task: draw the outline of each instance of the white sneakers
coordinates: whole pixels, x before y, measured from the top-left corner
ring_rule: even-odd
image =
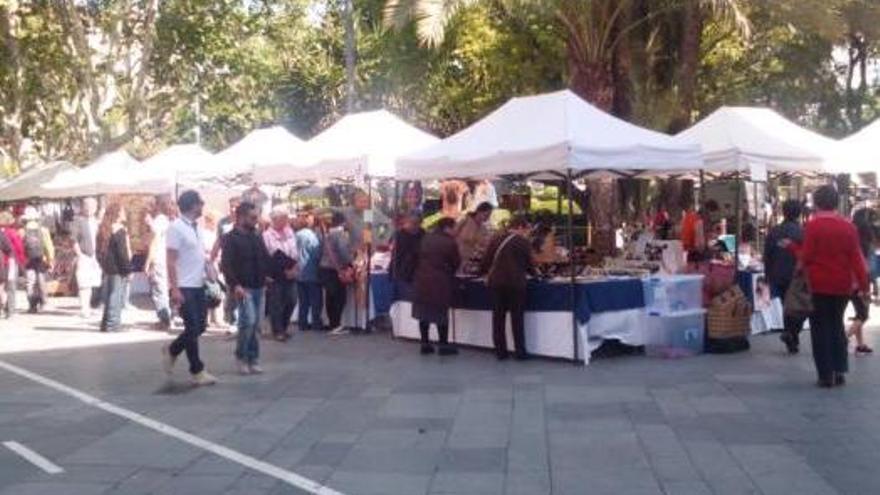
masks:
[[[192,382],[194,386],[207,386],[215,384],[217,382],[217,378],[212,375],[204,370],[192,376]]]
[[[240,375],[263,374],[263,369],[259,365],[255,364],[249,364],[238,359],[237,363]]]

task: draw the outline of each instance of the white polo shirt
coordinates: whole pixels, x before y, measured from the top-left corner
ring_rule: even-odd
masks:
[[[179,216],[168,228],[166,244],[168,249],[177,251],[177,261],[176,265],[178,288],[202,288],[205,282],[206,274],[206,255],[197,224]]]

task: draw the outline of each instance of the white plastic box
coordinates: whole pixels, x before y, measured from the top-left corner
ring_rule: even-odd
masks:
[[[647,315],[647,325],[645,351],[648,356],[671,358],[686,357],[702,353],[704,348],[705,332],[705,310],[697,309],[662,315]]]
[[[702,309],[703,297],[702,293],[703,275],[696,274],[694,275],[680,275],[656,276],[643,279],[643,288],[646,310],[649,315],[664,315],[686,311]]]

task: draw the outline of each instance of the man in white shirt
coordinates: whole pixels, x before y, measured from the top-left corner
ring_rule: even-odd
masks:
[[[199,356],[198,339],[206,329],[207,305],[205,289],[207,258],[200,235],[197,221],[202,214],[204,202],[196,191],[189,190],[182,193],[178,200],[180,215],[170,226],[167,232],[167,254],[168,274],[171,302],[177,308],[184,322],[184,332],[168,346],[163,347],[164,366],[167,373],[171,374],[177,357],[185,352],[190,365],[189,369],[194,384],[198,386],[216,384],[216,378],[207,372]]]

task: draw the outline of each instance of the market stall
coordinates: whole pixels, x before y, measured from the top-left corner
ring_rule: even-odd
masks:
[[[431,147],[397,160],[397,180],[424,180],[454,178],[543,177],[565,179],[568,186],[569,212],[574,181],[580,177],[646,177],[694,171],[703,167],[699,146],[624,122],[597,109],[569,91],[513,99],[477,123]],[[574,259],[573,229],[570,220],[563,256],[557,262],[561,269],[548,272],[549,278],[532,282],[527,317],[527,345],[531,353],[588,362],[592,351],[602,340],[612,338],[633,345],[644,345],[647,340],[642,276],[651,273],[640,268],[606,269],[589,268]],[[453,311],[453,338],[455,342],[480,346],[490,346],[490,314],[485,305],[487,290],[483,279],[463,281],[463,303]],[[397,301],[391,309],[396,337],[413,337],[416,326],[406,301]]]
[[[75,170],[74,166],[67,162],[55,162],[50,164],[35,167],[24,172],[13,179],[5,183],[0,188],[0,201],[5,202],[19,201],[41,197],[43,192],[43,185],[51,181],[58,175],[64,172]]]

